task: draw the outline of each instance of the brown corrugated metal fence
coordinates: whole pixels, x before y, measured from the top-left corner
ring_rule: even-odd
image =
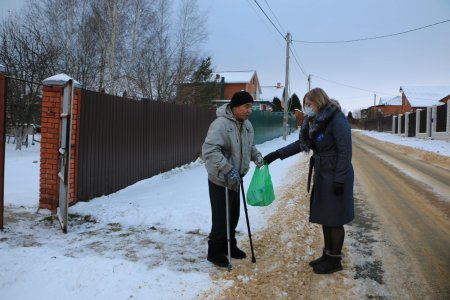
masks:
[[[138,101],[85,90],[82,90],[80,108],[77,195],[78,200],[87,200],[97,196],[109,194],[136,182],[190,162],[196,159],[200,154],[202,145],[210,123],[215,119],[215,111],[200,107],[188,105],[178,105],[152,101],[148,100]]]

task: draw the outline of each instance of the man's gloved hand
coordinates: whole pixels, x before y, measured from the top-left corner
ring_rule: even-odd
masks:
[[[338,196],[343,194],[344,192],[344,184],[339,182],[333,182],[333,193]]]
[[[263,159],[268,165],[275,160],[280,158],[280,155],[278,151],[273,151],[275,152],[272,152],[266,155]]]
[[[229,172],[225,175],[228,182],[229,183],[234,183],[239,182],[241,181],[241,177],[237,169],[233,167],[230,172]]]
[[[264,162],[262,156],[259,156],[255,162],[254,160],[254,162],[257,167],[257,168],[261,168],[264,164]]]

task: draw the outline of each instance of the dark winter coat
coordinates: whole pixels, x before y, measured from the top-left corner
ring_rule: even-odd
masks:
[[[353,168],[351,162],[352,152],[351,129],[348,122],[343,114],[338,107],[332,105],[320,111],[318,115],[310,121],[310,118],[305,118],[301,128],[299,140],[285,147],[278,150],[282,160],[283,159],[303,151],[313,150],[313,154],[310,162],[310,169],[314,169],[313,184],[310,206],[310,222],[317,223],[329,226],[340,226],[348,223],[354,219],[354,200],[353,196],[354,176]],[[341,195],[335,195],[333,191],[334,182],[342,183],[344,187],[344,193]]]

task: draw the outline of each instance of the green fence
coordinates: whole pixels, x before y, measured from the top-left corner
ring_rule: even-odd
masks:
[[[282,112],[253,111],[249,119],[253,125],[255,133],[254,142],[255,144],[259,144],[272,139],[279,137],[283,135],[283,117],[284,113]],[[296,129],[296,119],[294,114],[288,112],[288,134]]]

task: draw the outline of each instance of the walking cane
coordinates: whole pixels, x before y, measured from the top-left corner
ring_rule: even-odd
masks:
[[[228,271],[231,271],[232,267],[231,260],[231,256],[230,237],[230,227],[229,208],[229,201],[228,186],[228,182],[226,178],[225,180],[226,185],[225,190],[226,210],[227,235],[228,251]]]
[[[245,194],[243,184],[243,180],[241,180],[241,188],[243,199],[245,213],[247,225],[249,238],[251,250],[252,256],[252,263],[256,263],[256,261],[254,253],[254,249],[253,247],[251,233],[249,220],[248,216],[247,207],[245,196]]]

